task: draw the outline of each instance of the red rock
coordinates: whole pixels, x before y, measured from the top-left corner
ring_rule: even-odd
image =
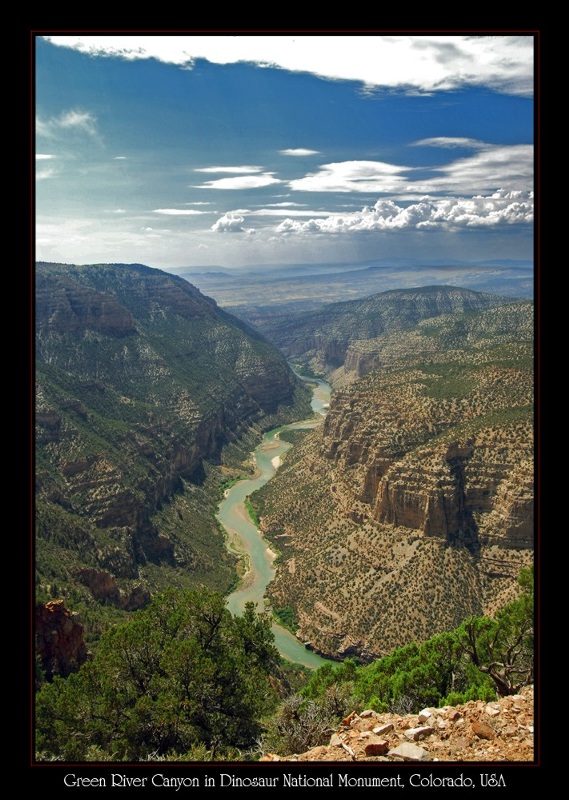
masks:
[[[365,754],[369,756],[373,756],[382,755],[386,754],[389,748],[389,743],[385,740],[376,740],[378,741],[369,742],[365,744],[364,750]]]
[[[427,726],[412,728],[406,731],[405,735],[409,738],[416,741],[417,740],[425,737],[433,733],[434,728]]]
[[[71,673],[77,671],[83,663],[94,656],[88,649],[83,637],[83,627],[79,620],[79,615],[66,609],[62,600],[55,600],[47,603],[38,605],[36,609],[36,648],[46,675],[50,679],[55,675],[66,677]]]
[[[490,740],[496,738],[496,732],[491,726],[486,723],[479,721],[474,721],[471,726],[472,732],[480,738],[486,739]]]

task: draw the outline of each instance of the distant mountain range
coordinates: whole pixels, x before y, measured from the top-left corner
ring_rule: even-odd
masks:
[[[272,266],[226,270],[216,268],[200,272],[198,268],[177,271],[183,277],[212,297],[223,307],[256,326],[262,327],[266,321],[284,314],[317,310],[330,303],[361,298],[393,289],[416,288],[431,285],[452,285],[511,298],[533,298],[534,290],[533,264],[526,262],[504,261],[473,264],[451,262],[447,263],[419,264],[399,263],[373,264]]]

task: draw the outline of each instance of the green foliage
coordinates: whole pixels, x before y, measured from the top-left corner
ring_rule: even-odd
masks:
[[[280,624],[294,633],[298,627],[298,619],[292,606],[289,605],[282,608],[273,609],[273,613],[277,618]]]
[[[518,581],[522,590],[519,597],[504,607],[493,619],[485,617],[471,617],[454,631],[437,634],[421,644],[411,643],[368,665],[360,666],[351,658],[338,665],[326,664],[313,673],[300,695],[316,705],[328,705],[331,693],[340,692],[353,698],[354,708],[370,708],[379,712],[391,711],[399,714],[416,713],[423,707],[454,705],[477,699],[492,700],[498,695],[513,694],[533,680],[533,583],[531,570],[522,570]]]
[[[257,527],[259,527],[260,522],[255,509],[253,506],[250,498],[246,496],[244,503],[246,509],[253,523]]]
[[[293,445],[299,444],[311,433],[311,429],[304,429],[300,428],[296,429],[283,430],[279,435],[280,439]]]
[[[522,592],[518,598],[501,609],[494,619],[479,617],[470,617],[460,626],[456,633],[461,650],[481,672],[489,676],[494,683],[498,694],[502,696],[516,693],[523,687],[533,681],[534,652],[534,620],[533,575],[531,570],[525,569],[520,573],[519,582]]]
[[[234,617],[226,610],[223,596],[204,591],[168,591],[156,597],[147,609],[136,614],[131,621],[113,628],[102,637],[95,658],[67,679],[56,678],[38,691],[36,704],[37,750],[43,760],[87,761],[94,751],[116,761],[142,761],[157,758],[180,758],[202,750],[216,756],[253,747],[261,732],[261,718],[274,708],[278,699],[268,676],[278,668],[279,656],[274,646],[269,615],[255,613],[250,603],[241,617]]]
[[[324,696],[317,701],[308,699],[301,693],[290,694],[280,706],[276,714],[267,721],[267,730],[262,741],[264,750],[285,755],[300,753],[320,744],[327,744],[338,723],[353,708],[353,700],[347,686],[339,684],[331,686]]]

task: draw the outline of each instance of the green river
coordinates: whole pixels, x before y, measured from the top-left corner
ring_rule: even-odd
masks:
[[[309,384],[315,384],[312,402],[312,408],[315,414],[314,418],[275,429],[265,434],[262,441],[253,454],[256,471],[254,478],[241,480],[228,489],[218,511],[218,518],[226,530],[230,549],[246,557],[247,571],[238,589],[228,596],[228,609],[234,614],[242,614],[247,602],[254,602],[258,608],[264,608],[264,593],[275,573],[273,563],[275,555],[252,521],[245,506],[246,498],[266,483],[277,471],[282,456],[292,445],[280,439],[280,432],[288,429],[311,428],[321,424],[328,408],[331,390],[330,384],[310,379]],[[326,663],[326,659],[307,649],[294,635],[274,622],[273,629],[276,647],[285,658],[314,669]]]

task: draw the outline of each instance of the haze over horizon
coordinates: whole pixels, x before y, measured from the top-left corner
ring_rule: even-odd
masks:
[[[188,267],[381,262],[531,262],[534,248],[533,225],[534,35],[475,35],[255,35],[36,36],[36,259],[66,263],[138,263],[173,271]]]

